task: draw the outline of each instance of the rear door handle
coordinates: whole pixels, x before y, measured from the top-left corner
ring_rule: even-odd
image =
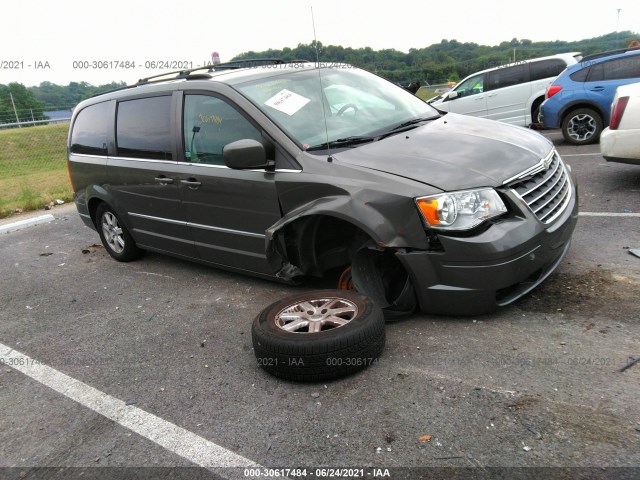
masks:
[[[157,177],[156,176],[155,181],[158,183],[163,184],[161,185],[172,184],[174,181],[174,179],[167,177],[163,175],[161,175]]]
[[[190,189],[197,189],[200,185],[201,187],[201,182],[197,181],[198,180],[194,178],[190,178],[186,180],[181,180],[181,184],[187,185]]]
[[[602,86],[596,86],[590,89],[593,91],[602,91],[606,88]]]

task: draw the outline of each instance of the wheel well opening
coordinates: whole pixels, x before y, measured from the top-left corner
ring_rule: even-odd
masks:
[[[536,98],[532,104],[531,111],[531,113],[532,117],[536,111],[540,106],[543,102],[545,98],[546,97],[542,96],[537,98]],[[534,120],[532,121],[536,121],[538,119],[532,118]]]
[[[88,203],[88,207],[89,213],[94,225],[97,226],[96,215],[97,210],[99,206],[99,205],[104,202],[98,198],[92,198]]]
[[[316,216],[298,220],[286,227],[285,242],[289,261],[300,269],[306,276],[313,277],[324,288],[352,289],[371,297],[381,308],[396,308],[405,313],[415,308],[415,297],[408,273],[396,255],[396,249],[382,247],[374,242],[369,235],[358,227],[344,220],[327,216]]]
[[[359,228],[351,223],[337,218],[324,215],[319,215],[302,218],[286,226],[284,230],[284,240],[286,251],[286,255],[290,263],[297,266],[305,275],[318,278],[338,276],[345,267],[350,265],[351,259],[351,250],[355,244],[371,240],[369,236]]]

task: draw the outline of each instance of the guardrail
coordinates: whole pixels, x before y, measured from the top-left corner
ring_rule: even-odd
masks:
[[[59,123],[70,122],[71,117],[66,118],[55,118],[43,120],[38,120],[26,121],[10,123],[0,123],[0,129],[7,128],[11,128],[34,125],[41,124],[54,124]]]

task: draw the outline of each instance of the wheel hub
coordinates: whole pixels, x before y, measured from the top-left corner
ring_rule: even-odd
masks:
[[[569,131],[570,135],[577,140],[585,140],[590,137],[594,134],[596,129],[595,120],[591,116],[587,115],[579,115],[570,120]]]
[[[102,230],[106,241],[110,248],[117,253],[121,253],[124,249],[124,245],[123,230],[119,225],[116,217],[112,213],[108,212],[103,216],[102,225]]]
[[[341,327],[345,325],[355,318],[358,313],[358,307],[352,302],[343,298],[324,298],[307,301],[299,302],[289,306],[278,313],[275,318],[275,322],[276,326],[283,330],[294,333],[315,333]]]

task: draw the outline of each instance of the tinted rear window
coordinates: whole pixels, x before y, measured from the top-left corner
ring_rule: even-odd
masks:
[[[585,82],[590,69],[589,67],[586,67],[570,75],[570,77],[573,81],[578,82]]]
[[[110,101],[89,106],[80,111],[75,120],[71,136],[71,145],[70,149],[72,153],[80,154],[99,155],[107,156],[107,146],[109,126],[109,122],[112,117]]]
[[[526,64],[519,65],[510,67],[502,68],[492,71],[487,74],[487,85],[485,85],[485,91],[493,90],[516,85],[524,83],[528,81],[528,65]]]
[[[171,135],[171,96],[154,97],[123,101],[118,103],[116,134],[118,156],[136,158],[172,160]]]
[[[532,81],[558,76],[566,67],[566,63],[559,59],[549,59],[532,63],[530,65],[530,76]]]
[[[636,55],[617,59],[604,63],[604,79],[606,80],[627,79],[640,77],[640,55]]]

